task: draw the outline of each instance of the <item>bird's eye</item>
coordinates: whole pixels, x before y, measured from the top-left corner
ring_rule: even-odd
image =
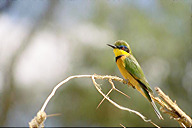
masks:
[[[126,45],[125,47],[124,45],[123,50],[129,53],[129,49]]]
[[[123,45],[116,47],[118,48],[125,51],[129,53],[129,50],[127,46],[121,46]]]

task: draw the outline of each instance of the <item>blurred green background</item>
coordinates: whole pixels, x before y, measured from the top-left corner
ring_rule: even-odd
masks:
[[[93,1],[87,0],[82,1],[78,0],[15,0],[0,0],[0,126],[28,126],[28,122],[34,117],[55,85],[70,75],[87,74],[114,75],[122,77],[115,63],[114,55],[111,48],[106,45],[108,42],[112,44],[119,39],[127,41],[130,45],[134,55],[139,62],[152,88],[158,86],[174,100],[176,100],[181,109],[190,116],[192,115],[192,42],[191,36],[192,24],[191,12],[192,2],[189,0],[182,1],[178,0],[97,0]],[[80,78],[71,80],[60,88],[47,106],[46,110],[47,114],[60,113],[60,116],[47,118],[44,126],[120,126],[120,124],[131,127],[136,126],[153,126],[149,123],[146,123],[136,115],[131,113],[119,110],[106,101],[96,110],[97,106],[103,97],[95,89],[90,79],[86,78]],[[160,121],[155,114],[151,106],[145,98],[135,90],[120,83],[115,82],[118,89],[132,97],[129,99],[116,92],[112,92],[110,97],[118,103],[126,107],[139,111],[160,126],[179,126],[177,122],[172,120],[167,115],[162,114],[165,120]],[[110,89],[110,85],[105,81],[98,81],[105,92]]]

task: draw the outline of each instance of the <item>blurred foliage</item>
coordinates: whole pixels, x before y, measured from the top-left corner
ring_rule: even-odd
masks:
[[[191,8],[191,0],[184,1],[174,0],[140,0],[128,1],[122,0],[75,1],[70,0],[62,1],[59,0],[54,2],[46,1],[42,5],[45,9],[38,10],[39,6],[33,6],[29,15],[24,12],[15,14],[22,20],[26,18],[28,24],[32,24],[32,28],[36,27],[38,28],[30,30],[26,27],[28,31],[34,30],[34,35],[25,35],[32,37],[27,41],[31,42],[23,51],[30,49],[35,42],[36,37],[42,33],[46,35],[48,33],[55,38],[54,45],[61,48],[65,56],[60,55],[55,57],[61,58],[67,65],[59,67],[62,71],[56,70],[53,72],[61,72],[59,75],[52,74],[51,79],[45,77],[38,81],[31,82],[33,88],[24,88],[27,85],[19,83],[15,80],[12,82],[15,89],[13,95],[12,104],[9,109],[8,116],[1,126],[27,126],[26,122],[30,121],[38,110],[49,93],[52,87],[60,81],[71,75],[84,74],[116,75],[121,76],[117,68],[112,50],[105,44],[112,43],[119,39],[126,40],[130,45],[134,55],[141,65],[152,88],[159,86],[171,99],[176,100],[178,105],[190,116],[192,115],[191,107],[192,105],[192,69]],[[97,109],[96,108],[99,103],[103,98],[95,89],[90,79],[73,79],[61,87],[48,105],[46,113],[61,113],[61,116],[51,117],[45,122],[45,126],[120,126],[119,123],[129,127],[144,126],[148,127],[152,125],[144,122],[139,117],[132,113],[121,111],[106,101]],[[159,121],[148,101],[135,90],[120,83],[115,82],[118,88],[132,98],[128,99],[117,92],[111,92],[110,97],[122,105],[138,111],[145,115],[160,126],[179,126],[176,121],[171,120],[167,115],[162,114],[165,120]],[[37,4],[41,1],[30,1],[26,2],[19,0],[11,3],[11,6],[0,13],[0,21],[2,16],[7,15],[12,19],[14,16],[11,12],[18,10],[23,5]],[[1,66],[0,73],[5,79],[4,72],[10,67],[1,59],[0,63],[5,66]],[[21,53],[14,65],[12,75],[16,80],[17,72],[14,70],[25,52]],[[110,89],[110,85],[105,81],[98,81],[105,92]],[[13,119],[22,111],[27,113],[23,118]],[[2,95],[6,93],[5,82],[0,82],[3,83],[0,91]],[[44,61],[43,65],[48,65],[52,59]],[[41,37],[41,42],[47,41],[46,38]],[[44,16],[46,11],[48,16]],[[39,89],[41,87],[45,88],[43,90]],[[31,50],[32,55],[35,51]],[[34,20],[31,16],[36,17]],[[46,46],[46,42],[42,45]],[[63,72],[63,68],[67,70]],[[22,107],[19,110],[18,106]],[[0,39],[2,37],[0,32]]]

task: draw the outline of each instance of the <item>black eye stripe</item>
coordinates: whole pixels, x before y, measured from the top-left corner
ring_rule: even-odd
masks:
[[[118,49],[120,49],[120,46],[117,46]]]
[[[117,48],[121,49],[129,53],[130,52],[128,47],[127,46],[119,45],[121,46],[117,46]]]

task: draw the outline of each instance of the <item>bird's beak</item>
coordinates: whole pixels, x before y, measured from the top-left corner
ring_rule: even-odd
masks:
[[[113,48],[113,49],[118,48],[116,46],[111,44],[106,44],[109,46]]]

